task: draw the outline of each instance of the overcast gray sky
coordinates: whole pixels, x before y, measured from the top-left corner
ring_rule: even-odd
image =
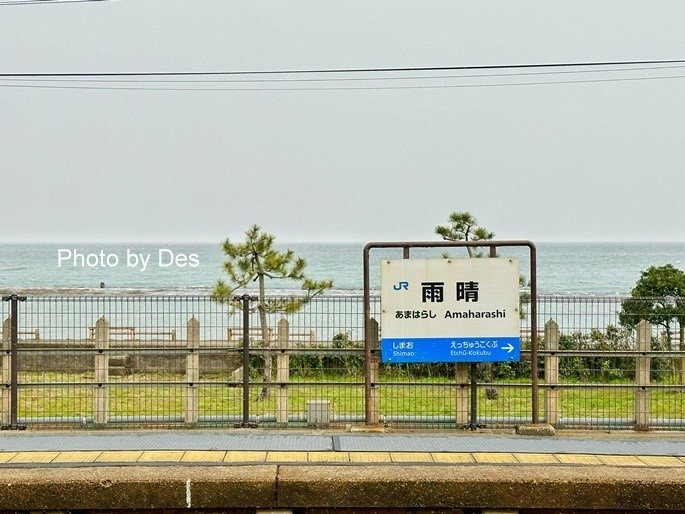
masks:
[[[193,82],[21,82],[0,78],[0,206],[0,241],[211,241],[240,236],[251,223],[258,223],[284,241],[349,241],[434,239],[433,228],[455,210],[469,210],[501,239],[522,238],[538,241],[685,240],[685,143],[685,68],[569,73],[530,75],[465,77],[469,72],[224,77],[220,80],[270,80],[266,82],[197,83],[211,78],[184,78]],[[684,1],[340,1],[190,1],[118,0],[44,5],[0,5],[0,73],[48,73],[222,71],[501,65],[507,64],[685,59]],[[323,83],[323,78],[358,79]],[[143,91],[147,87],[184,90]],[[480,74],[513,73],[504,69]],[[273,82],[277,78],[306,82]]]

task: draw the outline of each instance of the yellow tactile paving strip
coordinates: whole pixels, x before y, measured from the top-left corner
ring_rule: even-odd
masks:
[[[329,451],[305,452],[299,451],[159,451],[70,451],[0,452],[0,466],[82,465],[155,464],[215,465],[220,464],[236,465],[245,464],[301,464],[305,463],[322,464],[425,464],[455,465],[573,465],[627,467],[685,467],[685,457],[665,456],[600,455],[580,454],[491,453],[389,452],[361,452]]]

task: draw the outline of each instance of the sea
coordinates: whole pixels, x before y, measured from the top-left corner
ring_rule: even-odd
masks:
[[[225,277],[222,266],[225,259],[220,242],[194,243],[73,243],[0,243],[0,289],[4,292],[32,292],[37,294],[84,293],[104,290],[113,294],[204,295],[210,293],[218,280]],[[570,242],[536,242],[537,280],[539,294],[562,295],[591,295],[600,296],[629,294],[642,272],[651,266],[670,264],[685,270],[685,242],[624,243]],[[306,275],[317,280],[333,280],[333,289],[328,293],[338,295],[360,295],[363,290],[363,251],[365,243],[346,242],[336,243],[295,243],[276,243],[277,250],[292,249],[294,255],[306,259]],[[370,282],[372,291],[379,289],[380,259],[402,258],[401,249],[373,249],[370,253]],[[517,257],[520,262],[520,272],[527,282],[530,278],[529,251],[526,247],[501,249],[497,252],[503,257]],[[273,280],[269,282],[269,291],[275,294],[296,290],[300,286],[289,281]],[[445,248],[411,250],[411,256],[418,258],[442,258]],[[468,257],[464,248],[452,248],[448,253],[455,258]]]

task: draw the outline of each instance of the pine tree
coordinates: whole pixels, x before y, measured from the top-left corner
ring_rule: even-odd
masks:
[[[479,226],[475,217],[467,211],[452,212],[449,217],[450,225],[440,225],[435,228],[435,233],[447,241],[469,241],[492,240],[495,234],[484,227]],[[472,247],[466,247],[470,257],[483,257],[483,253],[476,248]]]
[[[223,270],[228,276],[228,280],[218,280],[213,293],[214,298],[221,303],[230,303],[238,308],[242,308],[242,303],[234,301],[234,294],[237,290],[245,288],[256,281],[258,286],[257,304],[253,304],[259,314],[262,342],[269,343],[267,314],[277,312],[292,313],[297,311],[315,296],[332,287],[332,280],[315,281],[305,276],[306,261],[300,257],[296,257],[292,250],[279,251],[274,248],[275,235],[264,232],[256,223],[246,231],[244,243],[233,243],[227,238],[221,247],[227,258],[223,265]],[[299,283],[305,294],[286,298],[266,298],[266,279],[282,279],[291,280]],[[272,381],[272,365],[271,358],[267,356],[264,360],[264,386],[260,395],[262,399],[267,398],[269,394],[268,384]]]

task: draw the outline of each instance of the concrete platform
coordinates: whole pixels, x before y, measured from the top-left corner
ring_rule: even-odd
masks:
[[[182,509],[188,512],[210,509],[275,510],[368,509],[473,511],[479,509],[520,511],[530,509],[569,511],[585,509],[685,511],[685,436],[678,433],[656,434],[574,434],[535,438],[493,433],[387,434],[356,434],[315,431],[296,433],[280,433],[242,429],[225,431],[81,432],[74,433],[0,432],[0,511],[72,510],[91,511],[120,509],[156,511]]]

